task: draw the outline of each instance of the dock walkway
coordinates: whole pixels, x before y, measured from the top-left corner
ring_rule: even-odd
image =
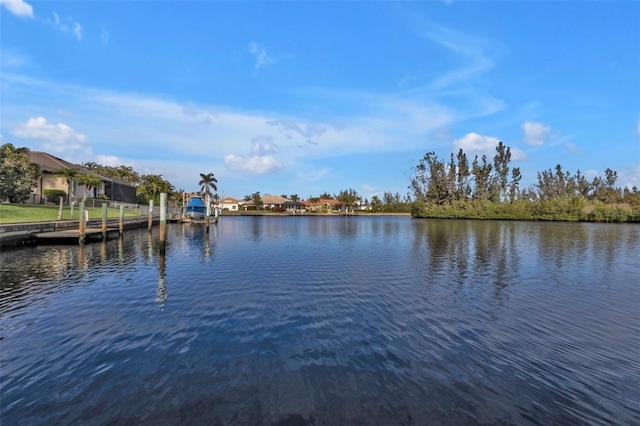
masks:
[[[61,221],[26,223],[4,224],[0,225],[0,250],[5,248],[27,244],[54,242],[69,243],[73,242],[77,244],[79,237],[79,220],[65,220]],[[101,219],[92,219],[87,222],[85,233],[85,241],[91,242],[102,240]],[[123,226],[125,230],[139,228],[144,228],[148,226],[148,217],[141,216],[125,218]],[[109,219],[107,222],[107,237],[111,237],[115,233],[119,233],[119,219]],[[153,222],[154,227],[159,223],[159,217],[154,217]]]

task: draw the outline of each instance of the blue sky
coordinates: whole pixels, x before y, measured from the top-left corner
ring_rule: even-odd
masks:
[[[0,126],[1,141],[45,151],[74,162],[93,161],[110,165],[128,164],[141,173],[160,173],[178,188],[196,191],[200,173],[214,172],[221,195],[239,198],[251,193],[296,194],[303,198],[352,188],[365,198],[387,192],[407,194],[411,169],[426,152],[434,151],[444,158],[461,147],[470,155],[494,154],[499,139],[512,148],[512,166],[521,168],[524,186],[536,183],[536,172],[560,165],[574,174],[578,168],[588,176],[602,175],[607,167],[619,172],[618,185],[640,185],[640,2],[261,2],[157,1],[77,2],[0,0],[1,115]]]

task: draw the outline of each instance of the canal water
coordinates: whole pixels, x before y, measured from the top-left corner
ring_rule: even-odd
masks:
[[[128,231],[124,239],[84,246],[42,246],[2,252],[0,260],[0,322],[1,424],[296,425],[525,424],[640,424],[640,225],[421,220],[402,217],[224,217],[206,233],[203,225],[170,224],[164,255],[157,241],[157,231]]]

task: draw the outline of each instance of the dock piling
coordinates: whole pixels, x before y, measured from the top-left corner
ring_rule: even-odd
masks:
[[[103,240],[107,241],[107,227],[108,207],[108,203],[103,203],[102,206],[102,221],[101,225]]]
[[[161,243],[164,243],[166,240],[166,233],[167,211],[166,207],[167,199],[167,193],[160,193],[160,227],[159,238]]]
[[[205,228],[205,233],[209,233],[210,224],[211,208],[210,196],[207,193],[206,200],[206,209]]]
[[[85,238],[85,233],[86,225],[84,211],[84,202],[81,202],[79,206],[80,213],[79,216],[79,244],[84,244]]]
[[[119,234],[121,238],[123,236],[124,226],[124,206],[122,205],[120,206],[119,225]]]
[[[148,223],[148,229],[150,233],[152,231],[153,221],[153,213],[154,201],[150,199],[149,204]]]

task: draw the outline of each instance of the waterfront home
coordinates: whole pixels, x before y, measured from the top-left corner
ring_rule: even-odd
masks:
[[[320,199],[317,201],[313,201],[307,200],[302,202],[306,211],[313,212],[324,212],[324,213],[341,211],[342,205],[339,200],[329,199]]]
[[[231,197],[225,197],[225,198],[219,201],[218,204],[221,210],[236,211],[240,210],[239,209],[239,205],[241,204],[241,201]]]
[[[78,174],[90,174],[99,177],[101,181],[100,184],[88,189],[83,183],[73,178],[70,182],[72,193],[75,197],[74,201],[79,200],[86,195],[89,198],[98,198],[103,196],[112,201],[134,204],[136,203],[136,187],[115,179],[105,177],[89,171],[80,165],[75,164],[62,159],[45,152],[35,151],[29,151],[30,161],[40,167],[42,174],[33,190],[29,202],[35,204],[43,204],[47,201],[55,202],[58,200],[46,200],[44,193],[45,190],[60,190],[66,193],[70,190],[65,177],[55,174],[63,169],[72,169],[78,172]]]

